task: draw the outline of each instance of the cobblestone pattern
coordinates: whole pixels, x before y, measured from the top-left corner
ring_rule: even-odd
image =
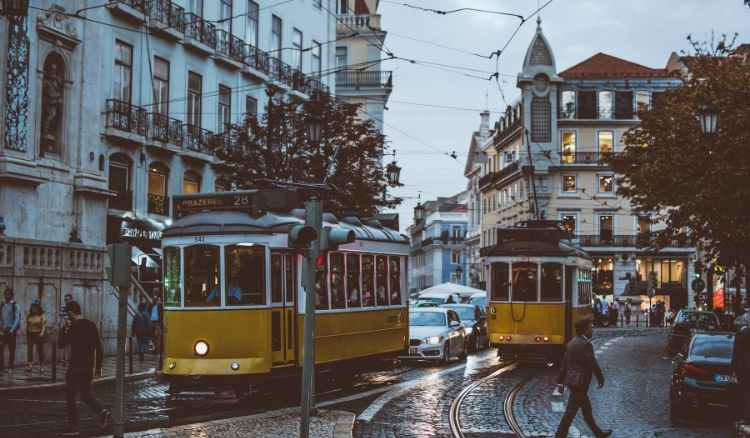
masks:
[[[521,381],[529,373],[522,370],[515,370],[508,373],[504,373],[490,380],[483,383],[466,396],[459,411],[461,428],[467,438],[476,438],[488,436],[514,436],[511,428],[507,423],[504,413],[504,401],[507,395],[514,385]]]

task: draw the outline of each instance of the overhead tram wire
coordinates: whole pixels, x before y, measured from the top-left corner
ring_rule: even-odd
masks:
[[[487,55],[482,55],[476,52],[472,52],[472,51],[445,45],[431,41],[425,40],[420,39],[401,34],[399,34],[389,30],[387,35],[394,37],[401,38],[437,47],[444,49],[466,54],[471,55],[485,59],[490,59],[494,56],[493,54]]]
[[[447,15],[466,11],[471,12],[476,12],[507,16],[515,17],[523,20],[523,16],[513,13],[501,11],[490,10],[466,7],[450,10],[440,10],[431,8],[427,8],[406,3],[389,0],[382,0],[383,2],[402,6],[426,12],[431,12],[440,15]]]

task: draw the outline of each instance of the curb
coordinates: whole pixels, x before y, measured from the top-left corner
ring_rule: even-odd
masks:
[[[42,384],[28,385],[5,387],[0,387],[0,394],[3,394],[26,391],[32,391],[44,389],[61,388],[65,386],[64,375],[63,380],[58,382]],[[155,368],[151,368],[148,370],[131,374],[126,374],[125,381],[133,381],[142,380],[151,377],[156,377],[157,373]],[[115,376],[108,376],[104,377],[96,378],[92,380],[92,385],[96,385],[110,382],[115,380]]]

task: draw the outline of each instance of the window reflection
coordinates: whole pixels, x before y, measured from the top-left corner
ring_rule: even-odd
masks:
[[[360,286],[360,256],[357,254],[348,254],[346,257],[347,283],[346,281],[347,290],[348,307],[361,307]]]
[[[542,278],[541,301],[562,301],[562,265],[558,263],[542,263]]]
[[[331,309],[341,309],[345,308],[345,296],[346,296],[344,288],[344,256],[340,253],[332,253],[330,256],[330,276],[331,298]]]
[[[176,247],[168,247],[164,249],[164,281],[163,279],[165,298],[165,305],[168,306],[176,307],[181,305],[180,274],[181,267],[180,264],[180,249]]]
[[[536,263],[531,263],[521,262],[521,263],[512,263],[512,281],[513,301],[537,301],[537,276],[538,276]]]
[[[185,264],[186,268],[185,277],[185,307],[194,307],[219,306],[221,294],[219,259],[220,249],[218,246],[210,245],[196,245],[185,248]]]
[[[374,257],[370,255],[362,255],[362,286],[363,306],[370,307],[375,306],[374,285],[374,276],[375,272]]]
[[[493,300],[500,301],[507,301],[509,297],[509,267],[508,263],[504,263],[493,263],[491,266],[491,296]]]
[[[613,114],[613,91],[600,91],[598,94],[598,113],[599,119],[611,119]]]
[[[400,263],[400,257],[389,257],[390,265],[390,269],[389,273],[390,277],[390,301],[391,305],[399,305],[402,303],[401,296],[401,286]]]
[[[571,90],[566,90],[562,92],[561,105],[561,118],[566,119],[571,119],[575,118],[576,102],[576,98],[575,91]]]
[[[387,271],[388,267],[387,262],[387,256],[377,256],[376,283],[377,292],[376,299],[376,306],[388,306],[387,287]]]
[[[266,305],[265,266],[265,246],[253,244],[239,244],[225,247],[227,285],[226,290],[226,304],[231,306],[236,305]]]

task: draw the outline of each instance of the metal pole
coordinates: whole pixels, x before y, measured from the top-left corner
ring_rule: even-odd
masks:
[[[303,284],[305,295],[304,342],[303,365],[301,404],[302,412],[300,430],[300,438],[309,438],[310,417],[314,412],[315,408],[314,391],[314,353],[315,317],[315,293],[316,261],[320,251],[320,241],[322,222],[322,213],[320,201],[313,197],[306,204],[306,225],[313,227],[318,234],[318,239],[311,242],[306,259],[304,263]]]
[[[124,389],[125,365],[126,332],[127,320],[127,303],[128,287],[118,287],[118,316],[117,339],[117,355],[116,368],[115,391],[116,391],[114,417],[113,434],[115,438],[120,438],[124,436],[124,428],[126,416],[125,407],[125,393]]]

